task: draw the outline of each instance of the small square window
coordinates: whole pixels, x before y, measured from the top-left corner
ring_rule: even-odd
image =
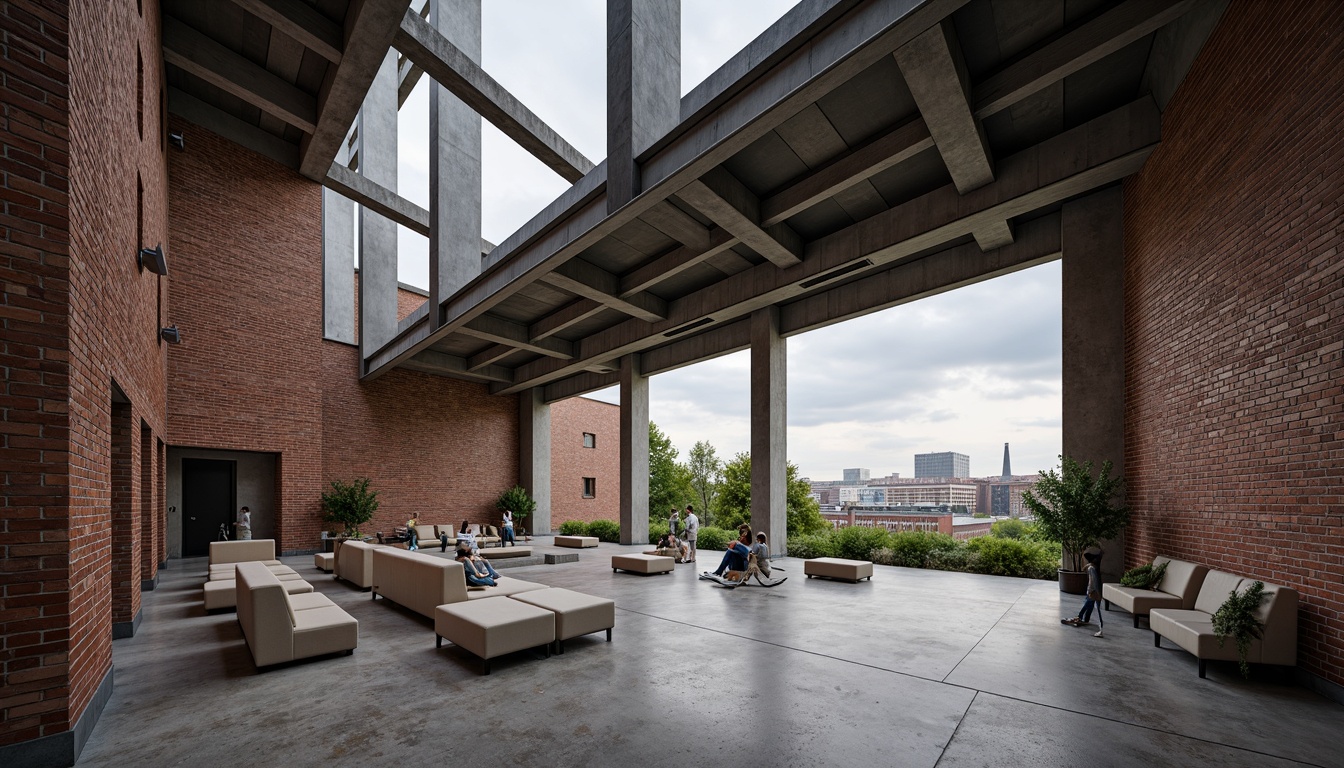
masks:
[[[596,448],[596,435],[591,433],[583,433],[583,448]]]
[[[585,477],[583,480],[583,498],[595,498],[595,491],[596,479],[594,478]]]

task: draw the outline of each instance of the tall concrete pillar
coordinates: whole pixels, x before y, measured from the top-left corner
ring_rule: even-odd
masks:
[[[634,159],[680,122],[680,19],[681,11],[680,0],[607,0],[607,123],[608,127],[607,188],[608,212],[619,209],[642,191],[639,168]]]
[[[526,489],[536,503],[536,508],[531,518],[524,523],[526,528],[536,534],[545,534],[551,532],[551,434],[550,407],[542,398],[542,388],[535,387],[519,393],[519,417],[520,441],[519,484]]]
[[[648,539],[649,449],[649,396],[648,379],[642,373],[640,355],[632,354],[620,359],[620,520],[622,544],[646,544]]]
[[[397,230],[394,222],[361,206],[359,248],[360,273],[359,294],[359,338],[361,361],[366,359],[394,337],[397,327]],[[390,49],[368,91],[360,113],[359,130],[359,168],[365,177],[393,191],[397,190],[397,52]]]
[[[324,323],[324,338],[350,344],[357,343],[354,312],[354,202],[329,188],[324,187],[322,206],[323,225]],[[343,140],[336,162],[343,164],[348,163],[348,146]]]
[[[783,555],[786,549],[787,527],[786,485],[787,431],[786,407],[787,373],[786,340],[779,335],[779,311],[774,306],[754,311],[751,317],[751,351],[750,374],[751,408],[751,523],[754,532],[764,531],[768,537],[772,555]]]
[[[482,189],[481,117],[441,85],[430,82],[430,194],[429,207],[431,226],[429,259],[430,307],[436,307],[478,275],[481,269],[481,211]],[[481,0],[434,0],[430,20],[433,26],[477,64],[481,61]],[[436,313],[430,321],[438,325]]]
[[[1124,442],[1125,388],[1123,204],[1122,188],[1116,186],[1064,205],[1062,213],[1063,453],[1079,461],[1092,461],[1098,468],[1106,459],[1113,463],[1113,476],[1123,477],[1125,467]],[[1124,535],[1104,543],[1103,577],[1115,581],[1124,571]]]

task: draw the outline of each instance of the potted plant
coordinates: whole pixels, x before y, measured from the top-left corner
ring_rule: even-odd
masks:
[[[1071,457],[1061,456],[1060,472],[1042,471],[1035,487],[1023,492],[1023,502],[1035,517],[1040,535],[1062,544],[1064,561],[1058,572],[1061,592],[1080,595],[1086,591],[1086,576],[1082,554],[1102,541],[1116,537],[1128,521],[1129,513],[1126,507],[1115,502],[1122,480],[1111,476],[1112,462],[1105,461],[1094,478],[1092,462],[1079,463]]]
[[[359,526],[369,522],[378,508],[377,492],[369,490],[370,480],[366,478],[357,478],[353,483],[347,484],[337,480],[332,481],[331,490],[323,493],[321,499],[325,521],[336,523],[344,526],[344,535],[350,537],[359,537]]]
[[[498,498],[495,505],[498,511],[502,513],[507,510],[513,513],[514,524],[517,535],[521,537],[526,533],[523,523],[524,519],[535,511],[536,503],[522,486],[515,485],[501,494]]]

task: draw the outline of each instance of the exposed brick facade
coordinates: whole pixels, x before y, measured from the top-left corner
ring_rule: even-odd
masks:
[[[599,519],[620,520],[619,406],[580,397],[554,402],[551,407],[552,460],[551,515],[552,527],[557,530],[562,523],[571,520],[591,521]],[[592,498],[583,498],[583,481],[585,477],[596,478],[596,495]],[[583,438],[584,432],[596,434],[596,448],[584,448]]]
[[[1127,565],[1134,566],[1160,552],[1296,588],[1301,592],[1299,665],[1336,684],[1344,684],[1344,422],[1344,228],[1338,215],[1344,206],[1344,66],[1344,4],[1332,0],[1296,3],[1292,14],[1264,2],[1233,2],[1163,116],[1163,144],[1125,187],[1126,291],[1126,475],[1134,519],[1127,537]]]

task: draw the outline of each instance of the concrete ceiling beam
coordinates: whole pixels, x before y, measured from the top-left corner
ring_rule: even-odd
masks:
[[[679,190],[676,196],[691,205],[757,253],[779,267],[793,266],[801,262],[802,239],[785,224],[762,226],[760,211],[760,199],[725,169],[717,168]]]
[[[429,236],[430,231],[428,211],[385,187],[338,163],[333,162],[324,181],[325,186],[336,191],[357,203],[424,236]]]
[[[530,337],[526,326],[493,315],[485,314],[474,319],[461,328],[460,333],[487,341],[529,351],[545,356],[563,360],[571,360],[575,357],[573,346],[570,342],[556,338],[534,339]]]
[[[535,340],[546,338],[561,332],[578,323],[586,320],[607,309],[606,305],[586,298],[579,298],[535,322],[529,326],[529,337]]]
[[[543,281],[555,287],[602,304],[644,321],[656,322],[665,318],[667,311],[666,303],[656,297],[646,293],[638,293],[622,297],[619,277],[580,258],[568,261],[542,277]]]
[[[518,351],[516,347],[503,344],[493,344],[492,346],[467,358],[467,366],[469,370],[478,370],[495,363]]]
[[[968,75],[952,22],[947,18],[895,51],[894,56],[933,139],[958,190],[964,194],[994,181],[994,165],[983,129],[970,109]]]
[[[316,103],[314,97],[175,18],[164,15],[162,34],[164,61],[196,76],[277,118],[310,134],[315,131]]]
[[[640,219],[653,228],[691,249],[701,251],[710,249],[710,229],[670,202],[664,201],[645,212]]]
[[[472,370],[465,359],[433,350],[423,350],[402,363],[402,367],[412,370],[436,375],[505,384],[512,380],[512,374],[509,369],[495,364]]]
[[[740,241],[725,230],[716,227],[711,233],[710,239],[705,248],[699,249],[683,246],[651,260],[621,277],[620,284],[620,295],[624,297],[643,291],[698,264],[706,262],[716,255],[728,250]]]
[[[1014,239],[1013,229],[1008,221],[989,221],[971,233],[982,251],[987,251],[1003,247],[1012,243]]]
[[[168,87],[168,111],[290,168],[298,168],[298,150],[297,146],[248,122],[242,120],[176,88]]]
[[[343,31],[338,24],[320,13],[316,9],[300,0],[231,0],[234,4],[269,24],[276,30],[289,37],[333,64],[339,64],[342,58],[343,41]]]

